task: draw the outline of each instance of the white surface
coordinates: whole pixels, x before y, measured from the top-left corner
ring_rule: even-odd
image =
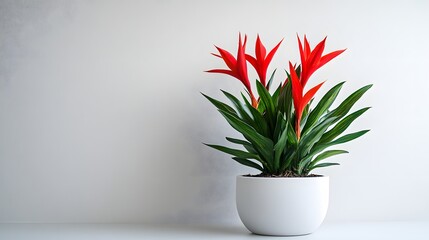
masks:
[[[363,138],[343,146],[351,153],[331,159],[343,165],[318,172],[331,176],[331,195],[327,221],[360,220],[429,220],[429,175],[428,144],[429,100],[429,0],[377,1],[368,0],[350,1],[268,1],[250,0],[188,1],[148,0],[144,1],[70,0],[0,0],[0,222],[108,222],[239,223],[235,207],[235,176],[249,172],[249,168],[240,166],[227,155],[204,146],[200,142],[223,144],[225,136],[236,135],[210,103],[200,95],[200,91],[225,100],[218,89],[222,88],[236,94],[244,88],[239,82],[227,76],[208,74],[202,71],[224,66],[220,60],[210,55],[215,49],[213,43],[235,53],[239,31],[249,34],[248,50],[252,53],[257,32],[268,48],[272,48],[281,38],[286,37],[269,69],[278,68],[278,80],[283,80],[287,60],[299,61],[296,33],[307,34],[312,46],[328,34],[326,51],[347,48],[346,52],[325,66],[309,80],[308,87],[327,79],[321,93],[340,81],[346,80],[340,99],[359,87],[372,82],[374,86],[356,107],[374,106],[353,124],[350,131],[371,128],[371,132]],[[257,75],[251,71],[252,80]]]
[[[369,223],[358,223],[324,224],[319,230],[312,234],[298,237],[270,237],[255,235],[249,232],[242,226],[204,226],[164,225],[126,225],[104,224],[82,224],[78,225],[50,224],[0,224],[0,239],[27,240],[66,240],[70,239],[89,240],[96,240],[101,239],[105,240],[118,239],[123,240],[146,239],[156,240],[171,239],[229,239],[233,240],[246,239],[268,239],[311,240],[378,240],[382,239],[397,240],[419,240],[429,238],[429,222],[377,222]]]
[[[237,185],[237,193],[236,197],[237,211],[244,225],[253,233],[265,235],[279,235],[283,236],[292,235],[300,235],[312,233],[318,228],[325,218],[328,209],[329,201],[329,177],[297,178],[255,178],[238,176],[236,181]]]

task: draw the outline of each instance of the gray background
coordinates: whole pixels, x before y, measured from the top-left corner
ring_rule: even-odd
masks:
[[[374,107],[353,125],[350,131],[366,128],[373,130],[365,137],[344,146],[351,154],[335,157],[342,165],[317,172],[331,176],[331,201],[327,221],[362,220],[429,220],[428,174],[429,160],[426,153],[429,115],[427,109],[429,85],[428,63],[429,47],[429,1],[131,1],[10,1],[0,0],[0,222],[152,222],[183,223],[238,222],[234,200],[235,175],[252,172],[237,164],[226,155],[203,146],[200,142],[225,143],[224,136],[237,136],[211,105],[200,95],[200,91],[222,99],[219,88],[238,94],[243,88],[237,80],[221,75],[206,74],[204,70],[223,66],[222,62],[208,53],[215,51],[213,43],[235,53],[239,31],[249,35],[248,51],[252,53],[256,34],[260,32],[263,42],[270,48],[284,37],[284,42],[271,66],[280,70],[277,79],[283,81],[288,60],[299,61],[296,34],[307,34],[313,46],[327,34],[327,51],[348,48],[346,52],[320,70],[309,82],[309,86],[328,79],[321,92],[341,81],[346,80],[340,100],[364,84],[374,83],[374,87],[356,107]]]

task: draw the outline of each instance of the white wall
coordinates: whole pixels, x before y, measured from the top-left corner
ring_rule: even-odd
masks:
[[[310,84],[328,79],[323,91],[340,81],[346,80],[342,98],[359,87],[374,82],[374,86],[358,105],[374,107],[352,126],[352,130],[371,128],[371,132],[363,138],[343,146],[352,153],[336,158],[342,165],[318,172],[331,175],[331,203],[327,221],[364,220],[429,220],[428,170],[429,162],[426,152],[428,143],[429,39],[429,5],[427,1],[217,1],[4,1],[0,2],[0,222],[210,222],[238,222],[234,201],[235,175],[248,173],[249,169],[238,165],[226,155],[203,146],[201,142],[224,143],[224,135],[236,135],[211,105],[200,95],[200,91],[221,98],[220,88],[236,93],[242,90],[240,83],[229,77],[204,73],[208,68],[223,67],[222,62],[210,55],[216,44],[235,52],[239,30],[249,35],[249,50],[253,50],[256,33],[260,33],[264,42],[270,47],[285,36],[284,42],[271,68],[285,68],[288,60],[299,61],[295,33],[307,34],[313,44],[328,34],[327,51],[349,48],[344,54],[326,66],[310,80]]]

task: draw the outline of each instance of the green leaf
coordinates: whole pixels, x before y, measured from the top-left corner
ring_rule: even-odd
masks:
[[[287,122],[287,128],[288,142],[293,145],[296,146],[297,146],[298,142],[296,134],[294,129],[290,122]]]
[[[236,149],[229,148],[224,146],[208,144],[205,144],[205,145],[215,149],[231,155],[242,158],[247,158],[259,160],[260,159],[258,155],[240,150]]]
[[[370,109],[370,107],[366,107],[354,112],[350,114],[344,118],[339,122],[329,131],[324,134],[320,140],[320,142],[328,142],[334,139],[346,130],[355,119],[356,119],[369,109]]]
[[[280,93],[282,88],[281,83],[277,88],[272,95],[272,100],[278,110],[278,105],[275,104],[278,104],[278,101]]]
[[[280,111],[286,115],[286,118],[288,121],[292,119],[291,118],[292,114],[291,115],[292,107],[292,94],[291,81],[287,81],[285,85],[282,87],[278,100],[278,107],[279,111]]]
[[[345,116],[356,102],[361,98],[364,93],[372,87],[372,83],[371,85],[367,85],[359,89],[353,93],[342,102],[337,108],[330,112],[325,116],[326,118],[333,117],[337,117],[338,120]]]
[[[258,81],[256,83],[257,86],[257,90],[260,97],[260,101],[264,103],[266,109],[265,109],[269,117],[269,120],[273,120],[275,111],[275,106],[271,96],[265,87]]]
[[[247,159],[236,157],[231,158],[233,159],[239,163],[243,165],[257,169],[263,172],[264,172],[264,169],[258,164]]]
[[[309,166],[310,168],[316,165],[320,161],[325,159],[336,155],[348,153],[348,151],[342,150],[329,150],[320,154],[312,161],[311,162]]]
[[[271,76],[267,84],[267,90],[269,90],[272,84],[273,78],[274,80],[274,76],[275,74],[277,69],[275,69],[271,75]]]
[[[258,103],[257,110],[262,114],[265,112],[266,108],[265,104],[263,103],[265,102],[259,101]]]
[[[335,118],[331,118],[324,121],[315,126],[312,130],[302,137],[300,141],[299,142],[298,154],[304,158],[300,159],[298,160],[300,160],[298,164],[297,173],[301,175],[304,172],[311,160],[314,155],[315,154],[311,152],[313,146],[318,142],[332,122],[336,119]]]
[[[228,137],[226,137],[226,141],[227,139],[228,141],[236,144],[245,145],[250,145],[251,147],[251,144],[247,141],[239,139]]]
[[[363,130],[361,131],[360,131],[345,135],[331,142],[330,143],[331,146],[334,145],[345,143],[353,140],[362,136],[371,130]]]
[[[296,157],[297,151],[287,151],[285,154],[284,158],[283,156],[283,161],[281,162],[280,171],[280,172],[284,172],[286,169],[290,169],[291,164],[294,158]]]
[[[219,110],[222,115],[223,115],[230,125],[244,136],[248,141],[252,143],[252,144],[255,149],[266,162],[272,162],[272,157],[273,143],[271,139],[265,137],[260,134],[253,128],[249,125],[230,113],[225,111]]]
[[[329,147],[340,144],[348,142],[360,137],[370,131],[371,130],[364,130],[360,131],[348,134],[341,137],[335,140],[328,143],[316,144],[311,150],[311,154],[315,154],[314,155],[320,152]]]
[[[336,120],[336,118],[330,118],[322,122],[317,125],[310,131],[300,139],[299,144],[300,155],[302,156],[306,156],[314,144],[318,142],[321,138],[332,122]]]
[[[303,129],[303,134],[305,134],[320,118],[329,108],[335,100],[342,87],[342,85],[346,82],[341,82],[329,90],[322,98],[314,109],[310,113],[308,117],[304,128]]]
[[[241,145],[249,152],[254,154],[258,154],[256,150],[253,148],[252,144],[247,141],[239,139],[232,138],[228,137],[226,137],[226,141],[227,140],[230,142]]]
[[[233,103],[236,108],[238,112],[241,117],[241,119],[250,125],[254,126],[255,128],[253,119],[249,116],[248,112],[247,112],[242,104],[239,99],[236,98],[236,97],[229,93],[225,91],[221,90],[228,99]]]
[[[279,138],[281,133],[282,133],[283,129],[285,129],[286,125],[286,120],[284,118],[282,113],[281,112],[277,112],[277,118],[273,134],[272,138],[274,142],[278,141]]]
[[[222,102],[212,98],[202,93],[201,94],[205,97],[216,107],[220,110],[222,110],[229,113],[237,115],[236,111],[233,108],[226,104]]]
[[[301,122],[300,124],[302,130],[305,125],[308,118],[311,104],[312,103],[314,99],[311,99],[304,109],[303,108],[303,112],[301,118]]]
[[[286,126],[277,142],[274,146],[274,151],[275,153],[274,158],[274,162],[273,167],[274,165],[274,169],[279,169],[280,165],[280,158],[287,144],[287,126]]]
[[[318,164],[309,168],[309,171],[311,171],[317,168],[326,167],[336,165],[341,165],[338,163],[322,163]]]
[[[242,93],[242,97],[244,100],[247,108],[250,112],[257,126],[257,128],[256,130],[262,135],[268,137],[269,135],[268,126],[265,120],[260,112],[252,106],[250,102],[246,99],[244,95]]]
[[[252,144],[244,140],[237,139],[228,137],[226,137],[227,140],[233,143],[243,145],[246,150],[250,153],[256,154],[258,155],[259,153],[253,148]],[[258,162],[259,161],[262,164],[264,169],[265,169],[264,172],[269,171],[271,172],[271,166],[265,161],[259,158]]]

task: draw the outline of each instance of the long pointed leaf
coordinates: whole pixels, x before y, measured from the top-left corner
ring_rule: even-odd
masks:
[[[322,163],[318,164],[314,166],[313,166],[308,170],[311,171],[315,169],[315,168],[328,167],[328,166],[341,165],[338,163]]]
[[[267,114],[270,114],[272,116],[275,110],[274,101],[273,103],[272,98],[271,96],[267,90],[261,83],[257,81],[256,83],[257,87],[257,90],[262,102],[263,102],[266,107],[266,109],[269,113]]]
[[[277,69],[275,69],[271,75],[271,76],[267,84],[266,89],[269,90],[272,84],[274,77],[275,74]]]
[[[330,118],[323,122],[322,122],[312,129],[313,130],[307,133],[307,134],[303,136],[299,142],[299,147],[301,157],[302,156],[306,156],[311,149],[313,145],[317,143],[323,135],[333,121],[335,121],[335,118]]]
[[[371,130],[363,130],[361,131],[360,131],[345,135],[335,140],[330,143],[331,147],[333,145],[345,143],[353,140],[362,136]]]
[[[254,127],[254,123],[253,119],[249,116],[249,114],[245,109],[240,100],[228,92],[221,90],[224,94],[234,105],[236,109],[241,117],[241,119],[250,125]]]
[[[335,140],[328,143],[316,144],[311,150],[311,154],[315,155],[316,154],[320,152],[329,147],[340,144],[348,142],[358,138],[370,131],[371,130],[364,130],[360,131],[348,134],[341,137]]]
[[[337,120],[338,120],[345,116],[356,102],[362,97],[362,95],[372,87],[372,84],[363,87],[359,89],[353,93],[348,97],[335,109],[326,115],[326,118],[333,117],[338,117]]]
[[[303,135],[311,128],[328,109],[332,104],[336,98],[343,85],[346,82],[341,82],[329,90],[322,98],[317,105],[310,113],[307,120],[303,131]]]
[[[272,138],[274,142],[277,142],[280,137],[280,135],[283,129],[285,129],[286,125],[286,120],[284,118],[283,114],[281,112],[277,112],[277,118]]]
[[[287,81],[281,90],[278,100],[278,110],[285,114],[287,120],[290,120],[292,113],[291,115],[292,97],[292,92],[291,81]]]
[[[339,122],[330,130],[324,134],[320,140],[320,142],[325,143],[323,142],[328,142],[334,139],[346,130],[354,120],[355,120],[370,108],[371,107],[366,107],[354,112],[350,114],[344,118]]]
[[[306,106],[303,110],[303,112],[301,117],[301,121],[300,125],[302,129],[305,125],[309,115],[310,109],[310,107],[314,99],[312,99]]]
[[[275,151],[274,160],[274,164],[273,164],[275,169],[279,169],[280,165],[280,158],[287,144],[287,124],[281,135],[280,136],[279,140],[277,142],[274,146],[274,153]]]
[[[297,151],[290,151],[286,153],[281,164],[280,171],[280,172],[284,172],[286,169],[290,169],[292,167],[290,167],[293,160],[296,156]]]
[[[210,97],[202,93],[201,93],[204,97],[208,99],[212,104],[220,110],[222,110],[230,113],[233,114],[237,115],[236,111],[233,108],[226,104],[220,101]]]
[[[225,111],[219,110],[220,112],[225,118],[231,126],[243,135],[246,139],[250,141],[254,147],[261,155],[267,162],[271,162],[272,158],[273,143],[271,139],[265,137],[260,134],[253,128],[249,125],[230,113]]]
[[[257,169],[263,172],[264,172],[264,169],[258,164],[247,159],[240,158],[236,157],[233,157],[232,159],[243,165]]]
[[[258,127],[257,129],[260,134],[267,137],[269,136],[268,126],[267,123],[260,112],[252,106],[250,102],[246,99],[246,98],[242,93],[242,98],[244,99],[246,107],[250,112],[254,120],[254,121]]]
[[[240,150],[218,145],[209,144],[205,144],[205,145],[215,149],[231,155],[242,158],[247,158],[259,160],[260,159],[258,156],[258,155]]]
[[[236,144],[242,145],[247,151],[254,154],[258,154],[256,150],[253,148],[252,144],[247,141],[239,139],[234,138],[226,137],[226,141],[227,139],[228,141],[233,143]]]
[[[280,83],[279,85],[272,95],[272,100],[275,105],[277,111],[278,109],[278,105],[275,104],[278,104],[278,101],[282,86],[281,85]]]
[[[336,155],[348,153],[348,151],[342,150],[328,150],[318,155],[309,165],[310,169],[312,167],[322,160]]]
[[[288,123],[287,121],[287,127],[288,141],[289,143],[295,146],[297,146],[298,143],[297,136],[294,129],[289,121]]]

